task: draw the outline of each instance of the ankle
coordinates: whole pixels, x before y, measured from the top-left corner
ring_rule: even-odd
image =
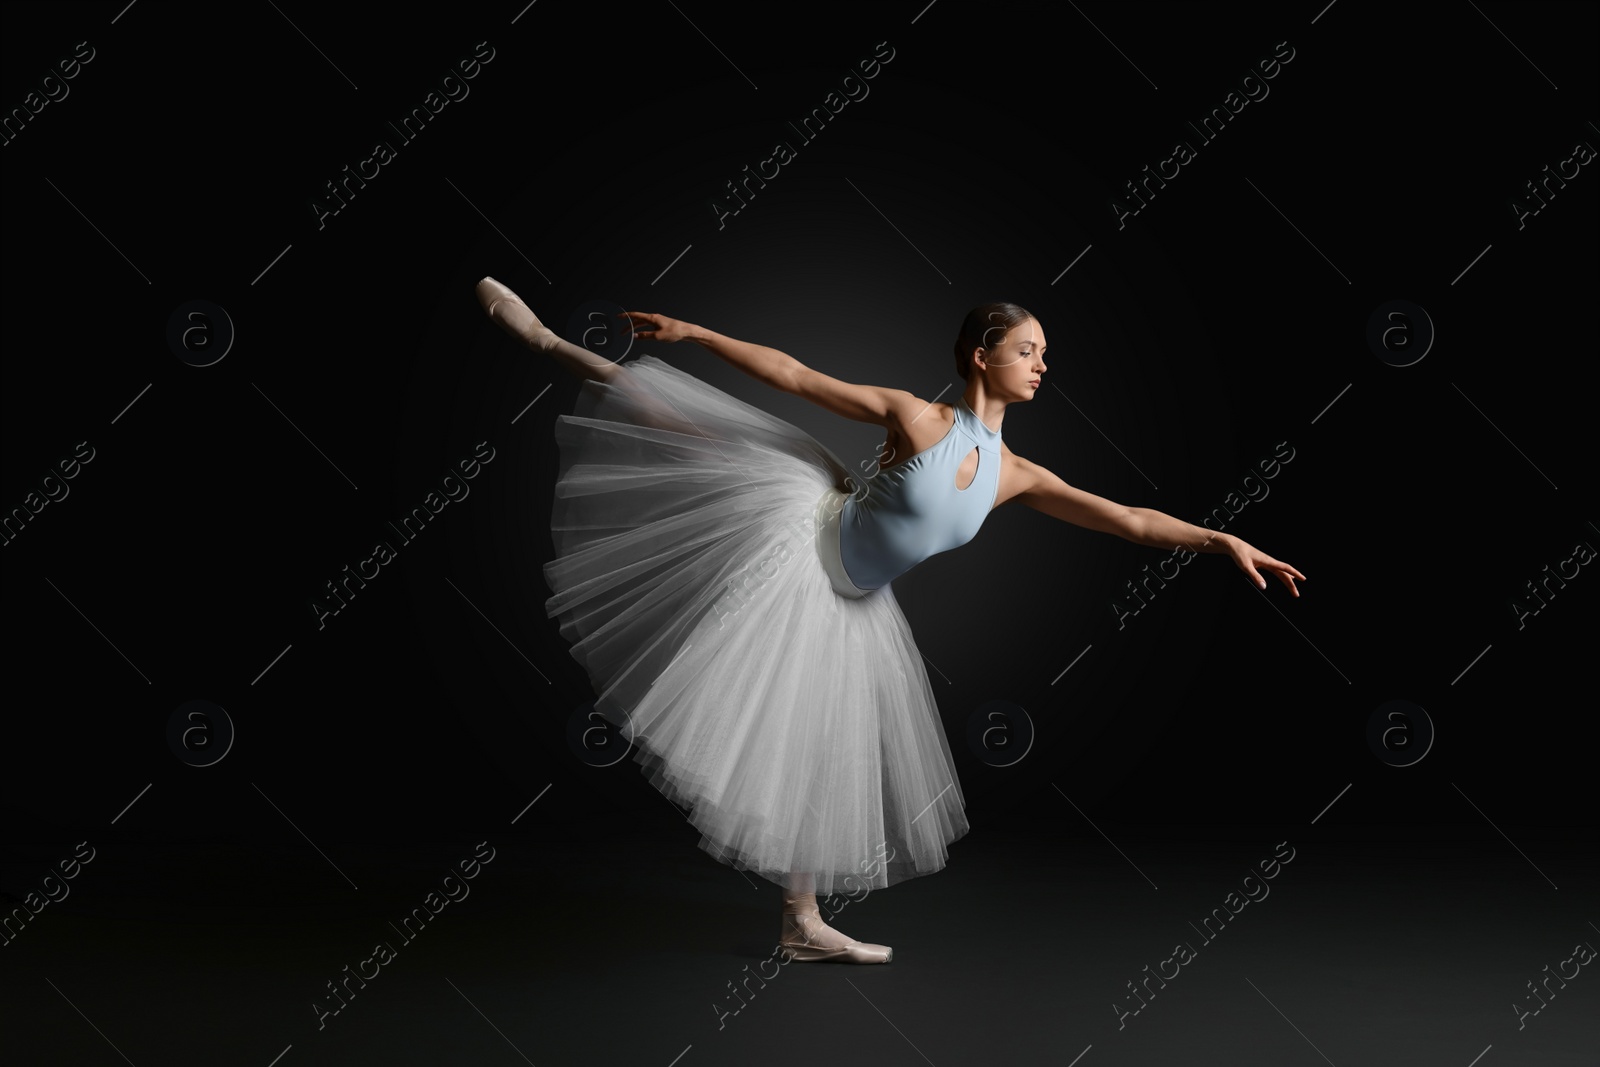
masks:
[[[529,347],[537,351],[548,352],[560,342],[560,338],[535,315],[519,298],[509,296],[499,298],[490,304],[487,310],[489,317],[507,331],[518,337]]]
[[[814,893],[802,893],[786,892],[783,901],[782,913],[786,916],[806,915],[820,918],[820,911]]]
[[[553,354],[562,340],[553,330],[541,324],[532,330],[527,339],[528,346],[536,351],[547,354]]]

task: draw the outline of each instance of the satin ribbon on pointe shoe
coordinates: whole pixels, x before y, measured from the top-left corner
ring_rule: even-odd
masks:
[[[832,961],[865,964],[892,962],[892,949],[887,946],[860,942],[852,939],[845,945],[835,948],[825,948],[811,942],[805,935],[803,929],[809,920],[821,923],[820,915],[800,914],[784,915],[783,929],[779,944],[780,949],[785,959],[801,961]]]

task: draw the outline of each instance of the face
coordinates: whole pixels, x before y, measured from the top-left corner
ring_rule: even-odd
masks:
[[[984,350],[987,386],[990,393],[1011,400],[1030,400],[1038,388],[1042,388],[1042,375],[1046,369],[1044,358],[1046,343],[1043,331],[1036,319],[1030,318],[1026,322],[1006,331],[1003,341]],[[990,337],[1000,331],[993,330]]]

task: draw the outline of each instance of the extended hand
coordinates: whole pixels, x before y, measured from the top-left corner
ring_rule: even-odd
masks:
[[[1236,564],[1263,590],[1267,582],[1257,569],[1262,568],[1273,572],[1291,591],[1296,598],[1300,596],[1294,579],[1306,580],[1304,575],[1295,568],[1260,551],[1241,539],[1235,538],[1229,544],[1229,551]]]
[[[690,324],[658,314],[626,311],[617,316],[629,319],[633,330],[632,337],[670,343],[682,340],[689,336]]]

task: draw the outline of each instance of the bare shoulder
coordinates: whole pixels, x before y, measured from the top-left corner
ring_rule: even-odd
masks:
[[[910,431],[913,426],[920,431],[927,425],[940,428],[934,435],[935,439],[955,421],[955,409],[953,405],[935,400],[930,401],[903,390],[896,390],[898,402],[895,413],[902,430]]]

